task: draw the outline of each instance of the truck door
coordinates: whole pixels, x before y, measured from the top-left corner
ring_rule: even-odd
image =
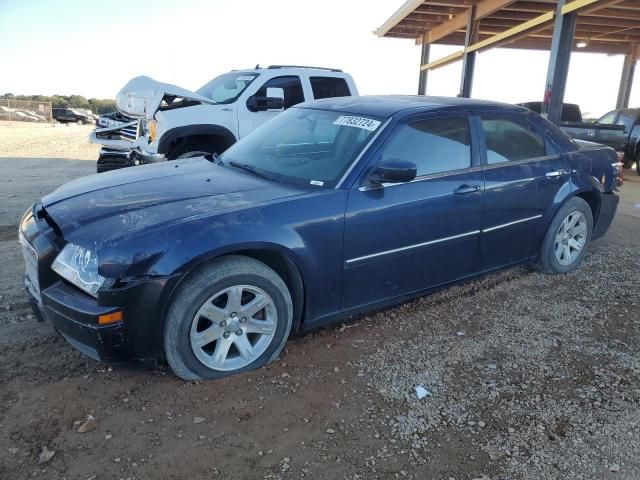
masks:
[[[272,78],[268,80],[252,95],[248,98],[244,104],[240,105],[238,110],[239,134],[240,138],[245,136],[256,128],[275,116],[281,111],[269,111],[266,107],[267,88],[282,88],[284,91],[284,110],[299,103],[303,102],[305,98],[301,81],[299,76],[295,75],[286,75]]]

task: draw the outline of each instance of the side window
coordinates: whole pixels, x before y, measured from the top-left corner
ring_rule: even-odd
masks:
[[[350,96],[349,88],[345,79],[344,78],[322,77],[310,77],[310,81],[312,88],[314,99],[318,99],[334,97],[339,97]]]
[[[503,118],[504,119],[482,119],[481,122],[484,133],[487,153],[487,163],[491,165],[504,162],[530,159],[545,156],[547,151],[547,147],[544,137],[533,129],[525,122],[520,122],[515,120]]]
[[[609,112],[603,116],[598,120],[597,119],[597,123],[602,124],[608,124],[610,125],[614,123],[616,116],[617,112],[615,111],[611,111],[613,112]]]
[[[299,76],[283,76],[279,77],[276,77],[269,80],[259,89],[255,95],[257,97],[266,97],[267,93],[267,88],[282,88],[284,91],[284,108],[286,109],[299,103],[304,102],[304,95],[301,82]]]
[[[454,117],[452,118],[438,118],[418,121],[398,127],[384,147],[382,152],[381,161],[399,159],[413,162],[417,168],[417,176],[421,176],[467,168],[471,167],[470,138],[468,118],[462,117]]]
[[[632,128],[634,124],[634,117],[631,115],[623,113],[621,113],[617,121],[616,120],[616,125],[623,125],[624,127],[624,131],[625,133],[629,132]]]

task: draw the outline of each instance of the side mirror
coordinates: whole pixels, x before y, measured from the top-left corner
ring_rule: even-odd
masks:
[[[267,88],[266,96],[253,95],[247,99],[247,107],[251,112],[266,111],[282,111],[284,108],[284,91],[282,88],[272,87]]]
[[[405,183],[410,182],[416,178],[417,172],[416,164],[408,161],[397,159],[391,159],[379,164],[370,177],[370,181],[375,184],[392,183]]]

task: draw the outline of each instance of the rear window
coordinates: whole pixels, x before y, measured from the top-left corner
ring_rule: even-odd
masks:
[[[487,163],[491,165],[503,162],[525,160],[546,156],[546,146],[544,138],[530,126],[525,122],[518,121],[514,119],[498,118],[482,118],[482,126],[485,136],[487,159]]]
[[[314,98],[317,99],[350,96],[349,88],[345,79],[344,78],[324,77],[310,77],[311,84]]]

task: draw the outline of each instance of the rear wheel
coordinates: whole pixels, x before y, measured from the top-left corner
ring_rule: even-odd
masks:
[[[183,283],[169,308],[165,324],[164,345],[166,359],[175,374],[185,380],[221,377],[258,368],[277,358],[290,334],[293,314],[291,296],[283,280],[268,266],[251,258],[240,256],[226,256],[213,262],[197,271]]]
[[[640,175],[640,153],[638,153],[635,160],[636,170],[637,174]]]
[[[586,248],[590,240],[593,227],[593,216],[590,206],[582,199],[578,197],[573,197],[559,210],[550,225],[546,234],[540,251],[538,265],[540,270],[549,273],[567,273],[576,269],[582,261],[586,252]]]

